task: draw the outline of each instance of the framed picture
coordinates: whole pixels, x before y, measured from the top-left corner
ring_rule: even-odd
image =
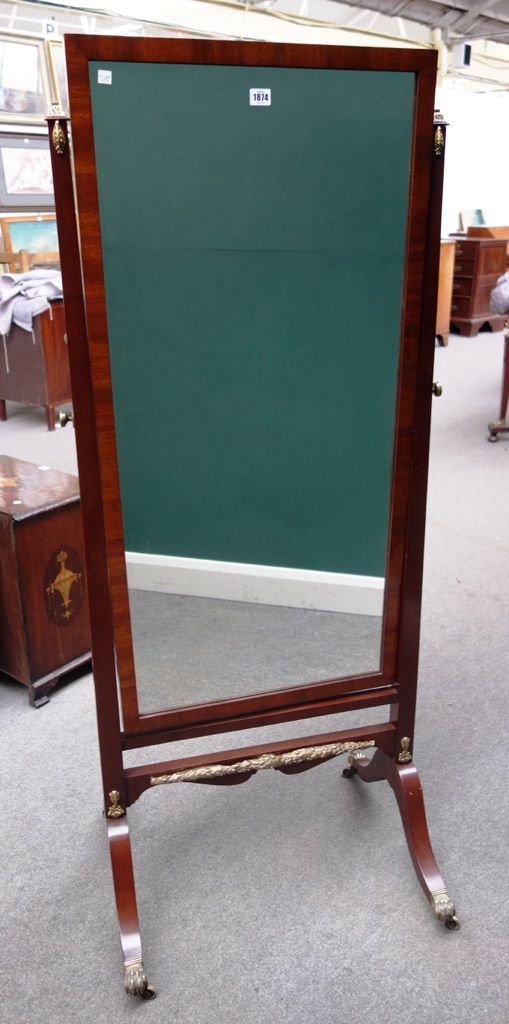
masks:
[[[2,121],[23,122],[43,122],[49,106],[50,100],[49,84],[46,72],[44,46],[43,40],[0,34],[0,117]]]
[[[0,209],[13,210],[54,208],[53,184],[48,138],[44,136],[0,134]]]
[[[38,215],[34,214],[30,216],[6,217],[0,218],[0,227],[3,239],[3,248],[9,252],[17,252],[24,250],[29,253],[58,253],[58,243],[56,223],[56,217],[49,215]]]
[[[58,40],[47,40],[46,45],[47,49],[50,78],[51,101],[52,109],[58,107],[67,114],[69,111],[69,102],[65,56],[63,42]]]

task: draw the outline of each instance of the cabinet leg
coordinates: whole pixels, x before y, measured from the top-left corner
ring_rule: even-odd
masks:
[[[149,985],[144,971],[131,850],[127,816],[116,819],[108,819],[108,835],[116,902],[124,964],[124,981],[126,993],[148,999],[155,997],[155,990]]]
[[[44,408],[46,408],[46,415],[48,427],[48,431],[55,431],[55,407],[49,405]]]
[[[0,421],[6,421],[7,419],[6,401],[1,399],[0,400]]]
[[[449,897],[433,853],[427,825],[422,788],[417,770],[413,764],[398,764],[379,749],[370,761],[364,756],[353,755],[350,760],[350,769],[345,770],[347,776],[355,774],[367,783],[386,779],[393,790],[397,801],[409,850],[418,879],[425,894],[429,900],[436,917],[450,929],[457,929],[459,924],[454,905]]]
[[[37,709],[46,705],[50,701],[50,697],[48,693],[40,690],[34,687],[29,687],[29,702],[31,707]]]

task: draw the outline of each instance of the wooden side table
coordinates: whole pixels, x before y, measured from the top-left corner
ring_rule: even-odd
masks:
[[[0,670],[27,686],[31,705],[37,707],[49,701],[49,694],[63,674],[90,660],[90,638],[79,490],[77,477],[0,454]]]
[[[436,326],[435,334],[442,346],[447,346],[450,327],[451,310],[453,287],[454,261],[456,243],[454,239],[442,239],[440,246],[439,277]]]
[[[46,410],[48,429],[55,430],[55,412],[58,407],[71,402],[71,391],[64,307],[63,299],[50,302],[50,309],[34,317],[33,332],[27,331],[14,324],[9,333],[0,344],[0,420],[7,419],[5,399],[35,406],[44,406]]]

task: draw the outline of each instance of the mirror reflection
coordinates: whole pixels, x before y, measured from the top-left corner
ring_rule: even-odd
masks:
[[[129,588],[129,596],[139,703],[142,711],[152,711],[170,706],[198,703],[321,680],[373,672],[379,668],[382,618],[380,613],[383,591],[378,587],[366,588],[366,595],[354,595],[358,603],[371,610],[371,615],[311,608],[165,593],[156,590]],[[140,569],[128,563],[129,577],[140,580]],[[329,606],[340,599],[330,583]],[[295,584],[295,600],[302,597],[302,586]],[[289,585],[287,601],[293,596]]]
[[[115,423],[139,700],[142,712],[373,671],[379,668],[406,241],[408,182],[414,91],[414,75],[299,68],[256,68],[243,67],[164,65],[114,65],[114,89],[97,84],[97,65],[90,70]],[[157,141],[142,146],[132,123],[142,123],[155,95],[159,97]],[[261,83],[275,100],[269,107],[251,108],[250,88]]]

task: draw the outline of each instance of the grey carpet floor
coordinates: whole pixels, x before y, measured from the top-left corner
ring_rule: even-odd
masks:
[[[138,693],[141,710],[147,711],[235,696],[333,678],[377,671],[380,659],[381,617],[340,613],[320,610],[282,607],[245,602],[208,599],[135,590],[131,589],[129,596]]]
[[[414,876],[392,794],[385,782],[368,786],[341,779],[341,765],[334,761],[295,778],[264,772],[241,787],[162,787],[143,796],[129,811],[146,966],[159,997],[141,1004],[123,994],[121,963],[101,800],[93,694],[90,676],[83,676],[59,690],[45,708],[30,709],[22,686],[0,682],[2,810],[2,935],[0,1020],[10,1024],[115,1024],[142,1018],[154,1024],[271,1024],[275,1019],[291,1024],[391,1024],[395,1021],[508,1024],[509,1016],[508,946],[507,791],[504,750],[507,743],[509,659],[509,442],[486,443],[486,423],[498,415],[503,336],[482,335],[475,339],[451,338],[449,348],[436,350],[436,377],[444,383],[444,397],[434,402],[416,747],[435,852],[462,921],[460,932],[448,932],[435,921]],[[47,433],[42,412],[9,405],[10,420],[0,425],[1,451],[72,471],[75,464],[72,429]],[[265,737],[258,732],[175,745],[177,756],[190,749],[215,749]],[[334,727],[328,719],[274,728],[275,735],[302,735]],[[166,756],[168,748],[148,749],[128,757],[129,763]],[[354,721],[381,718],[373,712]]]

